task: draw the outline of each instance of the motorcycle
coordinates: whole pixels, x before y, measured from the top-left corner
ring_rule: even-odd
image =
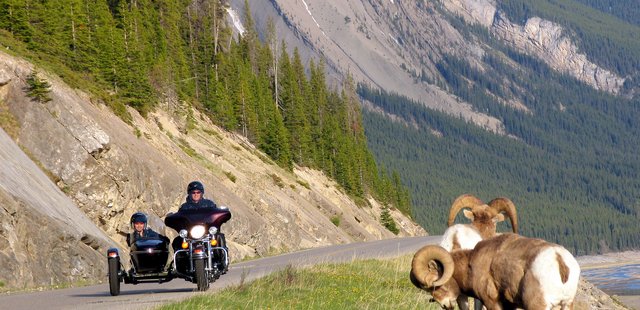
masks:
[[[175,278],[180,278],[196,284],[199,291],[206,291],[213,282],[228,271],[229,263],[229,255],[225,237],[220,227],[232,217],[228,207],[219,207],[215,209],[209,208],[193,209],[186,211],[180,211],[167,215],[165,219],[165,225],[177,231],[179,236],[175,238],[172,244],[174,251],[171,261],[167,264],[170,252],[168,238],[142,238],[137,240],[131,245],[130,252],[131,269],[125,271],[120,260],[120,255],[117,248],[111,248],[107,251],[108,267],[108,276],[111,296],[119,295],[121,282],[128,284],[134,284],[152,282],[162,283],[170,281]]]

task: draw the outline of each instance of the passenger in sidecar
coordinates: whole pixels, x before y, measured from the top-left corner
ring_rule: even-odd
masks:
[[[139,239],[163,239],[170,240],[165,236],[160,234],[154,231],[147,226],[148,220],[146,214],[140,212],[136,212],[131,216],[130,223],[131,227],[133,231],[127,235],[127,245],[132,246],[132,243],[136,242]]]
[[[120,260],[120,255],[117,248],[111,248],[107,251],[108,275],[111,295],[116,295],[120,294],[120,283],[124,281],[125,284],[135,284],[149,282],[163,283],[172,280],[174,276],[167,266],[169,255],[169,239],[165,236],[158,233],[147,227],[147,217],[144,213],[138,212],[132,215],[130,222],[133,232],[127,235],[127,243],[130,247],[130,254],[131,268],[126,272],[123,265]]]
[[[132,266],[132,272],[136,274],[164,272],[169,252],[169,239],[165,236],[158,233],[147,227],[147,217],[144,213],[138,212],[133,214],[130,221],[133,231],[127,237],[127,243],[130,247],[131,260]]]

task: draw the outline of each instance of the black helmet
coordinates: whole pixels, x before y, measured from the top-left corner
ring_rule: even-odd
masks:
[[[145,214],[141,212],[136,212],[131,216],[130,223],[132,228],[134,227],[133,224],[137,222],[141,222],[144,223],[144,229],[148,228],[147,227],[147,222],[148,222],[146,214]]]
[[[187,185],[187,193],[189,193],[194,190],[200,190],[203,194],[204,192],[204,187],[202,183],[198,181],[193,181]]]

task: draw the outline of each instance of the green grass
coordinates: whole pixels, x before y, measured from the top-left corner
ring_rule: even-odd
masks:
[[[277,175],[272,173],[270,175],[275,185],[276,184],[278,187],[283,188],[284,188],[285,185],[283,179],[281,177]]]
[[[236,182],[237,178],[233,173],[229,171],[225,171],[224,173],[227,177],[230,180],[234,183]]]
[[[221,291],[213,291],[193,297],[182,302],[165,305],[160,309],[422,309],[439,309],[438,305],[428,303],[428,294],[416,288],[410,282],[408,276],[411,258],[410,255],[390,260],[366,260],[343,264],[325,264],[299,269],[290,267],[250,283],[228,288]]]
[[[132,116],[127,110],[125,104],[119,99],[105,90],[105,86],[96,81],[93,76],[73,71],[54,56],[39,52],[29,49],[25,43],[15,39],[10,33],[0,28],[0,47],[8,54],[16,57],[25,59],[48,72],[53,72],[65,82],[69,87],[80,89],[92,95],[92,98],[107,105],[119,117],[128,124],[132,125]]]
[[[333,224],[337,227],[340,225],[341,219],[340,215],[334,215],[336,216],[332,216],[331,219],[330,219]]]
[[[301,180],[297,179],[299,180],[296,180],[296,182],[304,187],[309,190],[311,189],[310,184],[308,182]]]

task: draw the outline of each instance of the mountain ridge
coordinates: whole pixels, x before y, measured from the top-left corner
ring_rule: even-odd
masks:
[[[432,232],[442,232],[446,226],[441,221],[452,198],[462,193],[474,193],[487,201],[501,195],[511,198],[522,210],[524,234],[540,237],[563,244],[580,255],[639,248],[640,231],[633,224],[639,216],[638,158],[629,146],[640,143],[635,119],[640,118],[637,78],[640,68],[633,59],[640,50],[636,40],[624,41],[627,33],[639,33],[633,24],[619,22],[613,14],[602,14],[580,3],[589,1],[474,1],[454,0],[432,1],[325,1],[321,3],[280,0],[272,0],[280,6],[281,17],[291,22],[282,29],[301,34],[319,56],[331,59],[342,72],[353,72],[385,62],[390,72],[370,71],[366,74],[353,74],[360,80],[368,142],[378,161],[389,170],[397,170],[411,188],[416,220]],[[320,30],[337,38],[326,43]],[[366,88],[381,90],[381,95],[367,93]],[[584,221],[593,223],[593,230],[580,224]],[[591,17],[604,27],[588,24]],[[239,1],[231,1],[241,9]]]

